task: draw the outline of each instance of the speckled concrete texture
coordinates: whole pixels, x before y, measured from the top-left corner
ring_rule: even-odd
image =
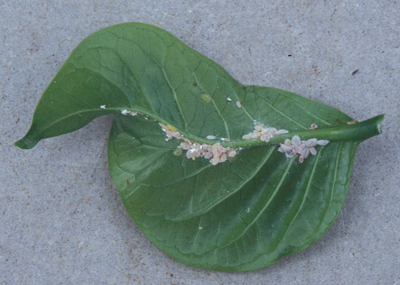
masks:
[[[0,284],[400,284],[400,158],[400,2],[384,0],[312,1],[226,1],[222,0],[156,1],[75,0],[63,1],[44,1],[0,0],[0,239]],[[217,62],[242,83],[277,87],[338,108],[356,119],[363,120],[382,113],[387,114],[383,124],[383,134],[363,142],[357,151],[349,193],[340,216],[326,235],[310,248],[298,254],[284,258],[268,268],[252,272],[224,273],[194,269],[173,260],[152,245],[137,228],[126,213],[108,171],[106,149],[111,117],[101,117],[77,132],[42,141],[32,150],[26,151],[13,147],[13,142],[22,137],[29,127],[35,107],[44,89],[73,49],[83,38],[103,27],[129,21],[138,21],[156,25],[171,32],[195,49]]]

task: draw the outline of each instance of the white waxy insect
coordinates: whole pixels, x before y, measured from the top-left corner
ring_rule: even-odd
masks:
[[[128,115],[128,114],[132,116],[135,116],[139,113],[127,110],[123,110],[120,112],[124,115]]]
[[[324,146],[328,144],[330,142],[327,140],[318,140],[317,143],[319,145]]]
[[[212,135],[209,135],[205,138],[211,140],[215,140],[216,137]]]
[[[231,150],[228,154],[229,157],[233,157],[236,156],[236,152],[237,154],[236,150]]]
[[[210,161],[211,164],[214,165],[218,164],[219,162],[219,158],[217,157],[213,157]]]
[[[292,145],[292,143],[290,139],[286,139],[284,142],[285,145]]]
[[[266,129],[266,133],[268,133],[272,135],[274,135],[278,130],[276,128],[270,127],[272,128],[268,128]]]
[[[281,130],[277,130],[274,134],[275,135],[279,135],[284,134],[289,132],[289,131],[282,129]]]
[[[237,153],[237,149],[222,146],[218,143],[211,145],[205,144],[201,144],[192,141],[185,138],[178,132],[177,128],[171,125],[166,125],[159,123],[160,126],[167,136],[165,140],[167,141],[174,138],[183,140],[178,147],[173,153],[173,155],[178,156],[182,154],[182,150],[186,150],[186,158],[194,160],[198,157],[202,157],[206,159],[210,159],[210,163],[213,165],[226,161],[230,158],[235,157]],[[205,138],[210,139],[215,139],[215,136],[210,135]],[[231,141],[227,138],[221,138],[221,140],[226,142]]]
[[[253,122],[254,126],[254,131],[241,137],[244,139],[258,139],[258,138],[263,141],[268,142],[274,135],[278,135],[286,133],[288,133],[288,131],[283,129],[279,130],[275,128],[271,127],[267,128],[261,124],[256,123],[255,121]]]
[[[231,102],[233,100],[229,97],[227,97],[226,101]]]
[[[239,109],[240,108],[242,107],[242,103],[240,101],[236,101],[236,105]]]
[[[106,105],[101,105],[100,108],[102,109],[106,109]]]
[[[204,228],[200,226],[199,229],[200,230],[202,230]]]
[[[186,152],[186,157],[189,159],[195,160],[196,156],[189,150]]]
[[[299,137],[300,136],[295,135],[292,139],[292,144],[298,146],[296,145],[300,145],[301,141]]]
[[[292,150],[292,147],[288,145],[284,144],[281,144],[279,149],[278,150],[278,151],[283,152],[288,152]]]
[[[310,153],[310,149],[308,148],[304,148],[302,155],[304,158],[304,159],[308,157]]]
[[[183,139],[183,138],[174,126],[170,125],[167,125],[167,126],[161,123],[159,123],[159,124],[164,132],[165,132],[167,137],[166,139],[167,141],[172,139],[173,138],[179,139]]]
[[[241,138],[246,139],[251,139],[252,138],[250,134],[246,134],[248,135],[243,135],[243,137]]]
[[[290,158],[297,154],[300,163],[303,163],[305,159],[310,155],[308,154],[316,155],[317,153],[315,146],[320,145],[325,145],[330,142],[327,140],[317,140],[316,138],[308,139],[307,141],[301,140],[299,136],[295,135],[291,140],[287,139],[282,143],[278,149],[279,152],[285,153],[286,157]]]
[[[293,151],[288,151],[290,152],[285,152],[285,156],[289,158],[293,157],[295,154]]]
[[[209,159],[212,157],[212,152],[206,152],[204,156],[204,158]]]
[[[317,139],[313,138],[314,139],[310,139],[305,142],[305,145],[308,147],[313,147],[317,145]]]
[[[222,153],[220,156],[219,162],[225,162],[227,160],[227,156],[226,153]]]
[[[184,142],[180,144],[180,147],[185,150],[191,149],[190,148],[190,143],[189,143],[186,141],[184,141]]]
[[[210,159],[210,163],[213,165],[223,162],[230,158],[234,157],[236,154],[236,149],[228,147],[226,148],[217,143],[213,145],[201,144],[189,140],[184,138],[179,133],[176,128],[170,125],[166,125],[159,123],[163,131],[166,132],[167,137],[166,139],[167,141],[173,138],[185,140],[178,145],[178,151],[183,149],[187,151],[185,156],[189,159],[195,160],[198,157],[203,157],[206,159]],[[174,152],[173,154],[177,156],[181,155],[181,152]]]
[[[267,133],[265,134],[263,134],[260,138],[260,140],[267,142],[272,138],[272,135],[271,135]]]

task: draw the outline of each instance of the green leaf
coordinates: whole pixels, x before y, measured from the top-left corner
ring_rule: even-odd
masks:
[[[108,155],[111,174],[127,210],[137,225],[154,244],[170,256],[190,266],[215,270],[232,271],[254,270],[268,266],[284,256],[301,251],[316,242],[330,227],[339,213],[347,192],[356,149],[360,142],[381,132],[380,123],[383,119],[383,115],[359,123],[349,124],[353,119],[334,108],[301,97],[292,93],[273,88],[241,85],[217,64],[187,46],[174,36],[159,28],[139,23],[127,23],[103,29],[91,35],[79,44],[54,78],[38,103],[30,130],[16,145],[26,149],[31,148],[42,139],[75,131],[100,115],[115,114],[109,141]],[[188,159],[186,151],[179,146],[183,139],[168,139],[159,122],[193,143],[213,145],[217,142],[223,147],[236,149],[237,154],[225,161],[213,166],[207,158]],[[297,154],[289,158],[278,150],[281,144],[297,135],[302,141],[313,138],[330,141],[326,146],[316,146],[317,155],[310,155],[301,163]],[[268,142],[257,139],[243,139],[244,135],[254,132],[254,122],[278,129],[289,130],[286,134],[274,135]],[[310,130],[311,124],[318,124],[318,129]],[[210,135],[216,136],[217,140],[208,139]]]

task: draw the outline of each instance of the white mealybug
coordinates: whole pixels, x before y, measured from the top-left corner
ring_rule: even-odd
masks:
[[[318,140],[317,143],[319,145],[324,146],[328,144],[330,142],[327,140]]]
[[[285,142],[280,144],[278,151],[284,153],[285,153],[286,157],[292,157],[297,154],[300,163],[303,163],[305,159],[310,155],[308,154],[316,155],[317,153],[315,146],[320,145],[326,145],[330,142],[327,140],[317,140],[316,138],[308,139],[307,141],[301,140],[299,136],[295,135],[292,140],[286,139]]]
[[[215,140],[216,137],[212,135],[209,135],[205,138],[211,140]]]
[[[132,111],[127,110],[123,110],[120,112],[124,115],[128,115],[128,114],[132,116],[135,116],[139,113]]]
[[[100,108],[102,109],[106,109],[106,105],[101,105]]]
[[[313,138],[314,139],[310,139],[305,142],[305,145],[308,147],[313,147],[317,145],[317,139]]]
[[[240,108],[242,107],[242,103],[240,101],[236,101],[236,105],[239,109]]]
[[[167,141],[173,138],[175,138],[179,139],[183,138],[179,133],[175,127],[171,125],[166,125],[159,123],[159,124],[164,132],[166,133],[167,137],[166,139]]]
[[[357,120],[353,120],[351,121],[350,121],[345,124],[350,125],[355,124],[360,122]]]
[[[233,100],[229,97],[227,97],[226,101],[231,102]]]
[[[261,124],[254,122],[254,131],[251,133],[247,134],[242,137],[242,139],[259,139],[263,141],[267,142],[275,135],[279,135],[283,134],[288,133],[288,131],[283,129],[279,130],[275,129],[277,128],[271,128],[273,127],[268,128]]]
[[[233,158],[236,154],[236,149],[228,147],[225,148],[218,143],[211,145],[194,142],[183,137],[174,126],[170,125],[166,125],[159,123],[160,126],[167,136],[166,141],[174,138],[183,140],[178,147],[178,149],[173,152],[173,155],[178,156],[182,154],[181,149],[186,150],[186,158],[194,160],[198,157],[202,157],[206,159],[210,159],[210,163],[213,165],[226,161],[229,158]],[[215,137],[210,135],[211,136],[207,136],[207,139],[215,139]]]
[[[277,131],[273,134],[275,135],[279,135],[288,133],[289,131],[282,129]]]

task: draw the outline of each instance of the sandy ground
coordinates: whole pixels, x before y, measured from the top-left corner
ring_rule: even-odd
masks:
[[[324,284],[400,284],[400,176],[399,172],[400,56],[400,1],[373,0],[325,1],[195,1],[110,1],[96,0],[42,1],[0,0],[0,217],[0,284]],[[103,27],[129,21],[150,23],[172,32],[187,44],[217,62],[242,83],[277,87],[338,108],[356,119],[363,120],[386,112],[382,134],[361,144],[357,152],[349,193],[340,216],[327,234],[314,245],[301,253],[284,258],[270,267],[253,272],[225,273],[194,269],[173,260],[152,245],[133,223],[125,211],[108,171],[106,151],[108,133],[112,117],[101,117],[77,132],[43,141],[30,151],[19,150],[12,143],[22,137],[29,128],[34,109],[43,91],[72,50],[83,38]]]

